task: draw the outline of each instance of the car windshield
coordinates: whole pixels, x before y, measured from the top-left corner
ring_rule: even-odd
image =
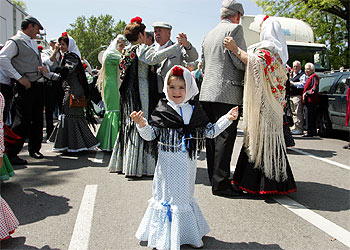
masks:
[[[289,56],[288,65],[293,65],[294,60],[297,60],[301,62],[303,69],[305,65],[305,64],[309,62],[313,63],[315,66],[315,71],[317,72],[321,72],[325,71],[330,70],[329,63],[329,59],[328,54],[326,48],[322,47],[305,47],[293,45],[288,45],[288,50]]]

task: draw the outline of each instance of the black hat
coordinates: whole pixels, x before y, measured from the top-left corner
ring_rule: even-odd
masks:
[[[34,17],[32,16],[26,16],[24,20],[22,21],[28,21],[30,23],[34,23],[38,25],[40,30],[43,30],[44,29],[40,22]]]

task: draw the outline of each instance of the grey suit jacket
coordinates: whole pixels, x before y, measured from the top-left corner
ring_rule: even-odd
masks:
[[[191,43],[190,48],[191,49],[186,49],[182,46],[171,56],[167,58],[158,65],[157,72],[158,92],[162,94],[163,90],[164,80],[167,73],[174,65],[181,65],[184,61],[188,62],[192,62],[196,61],[198,57],[198,53]],[[171,40],[168,45],[169,46],[174,44]]]
[[[212,30],[211,30],[205,38],[202,44],[202,55],[204,79],[203,80],[200,92],[200,101],[210,102],[214,102],[239,105],[243,104],[243,86],[245,66],[232,52],[224,48],[223,41],[226,36],[231,36],[242,50],[246,51],[246,44],[243,35],[243,30],[242,26],[238,24],[234,24],[228,20],[223,20]]]

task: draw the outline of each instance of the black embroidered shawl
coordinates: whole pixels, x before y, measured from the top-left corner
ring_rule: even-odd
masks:
[[[189,123],[185,125],[182,117],[171,107],[167,104],[168,100],[164,98],[160,100],[150,118],[149,124],[159,129],[159,133],[156,139],[152,141],[151,151],[152,155],[156,156],[158,152],[158,142],[161,142],[161,149],[165,151],[177,152],[181,150],[181,147],[177,147],[173,145],[180,145],[183,141],[183,136],[185,140],[185,148],[188,153],[190,158],[194,159],[196,152],[204,147],[205,143],[205,130],[209,120],[207,116],[198,101],[190,101],[189,103],[195,106]]]

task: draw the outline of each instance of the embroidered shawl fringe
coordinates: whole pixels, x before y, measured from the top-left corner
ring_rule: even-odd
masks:
[[[168,152],[178,152],[182,151],[182,139],[185,135],[185,147],[190,159],[193,160],[195,159],[197,152],[205,147],[205,127],[199,127],[194,129],[189,130],[185,129],[163,128],[158,128],[158,134],[156,139],[152,141],[152,145],[149,149],[149,151],[155,158],[158,154],[158,149]]]
[[[254,163],[254,167],[262,170],[265,176],[269,179],[274,179],[278,182],[287,180],[286,166],[287,166],[286,150],[283,133],[283,107],[275,98],[271,92],[271,88],[264,75],[264,66],[255,55],[249,57],[246,75],[246,81],[244,91],[244,107],[243,112],[245,136],[244,141],[250,163]]]
[[[121,112],[121,125],[119,129],[118,136],[118,142],[125,155],[127,149],[125,146],[129,141],[133,146],[137,146],[136,140],[142,140],[144,144],[143,148],[146,153],[150,143],[142,139],[138,134],[137,129],[135,124],[130,117],[130,114],[134,111],[138,111],[142,109],[142,107],[139,90],[138,71],[138,62],[137,57],[128,68],[126,72],[125,78],[123,79],[119,90],[120,94]]]

